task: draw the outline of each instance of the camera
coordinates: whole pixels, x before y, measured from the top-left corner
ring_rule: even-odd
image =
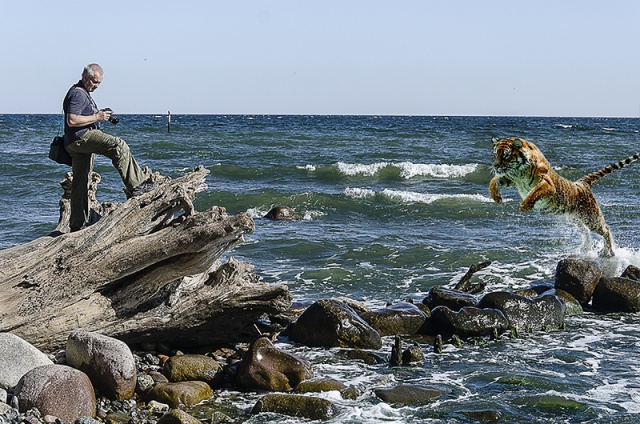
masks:
[[[108,118],[108,120],[111,124],[116,125],[119,123],[119,118],[112,115]],[[105,108],[100,110],[105,111],[111,112],[112,110],[109,108]]]

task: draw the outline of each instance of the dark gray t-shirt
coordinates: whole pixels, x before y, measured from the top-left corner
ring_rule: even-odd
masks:
[[[65,114],[65,141],[69,143],[77,139],[89,129],[96,129],[100,127],[98,123],[91,124],[81,127],[69,127],[66,122],[66,114],[72,114],[86,116],[93,115],[99,111],[94,101],[84,87],[81,80],[78,83],[71,87],[67,93],[63,102],[63,110]]]

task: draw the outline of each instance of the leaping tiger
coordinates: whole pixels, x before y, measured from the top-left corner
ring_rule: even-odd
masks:
[[[591,184],[608,174],[624,167],[640,159],[639,153],[587,175],[574,183],[558,175],[539,149],[532,143],[517,137],[502,139],[493,138],[494,148],[493,170],[495,176],[491,179],[489,187],[492,199],[497,203],[501,203],[502,199],[499,189],[503,187],[516,188],[523,199],[520,205],[520,211],[525,212],[534,208],[543,211],[559,214],[565,213],[577,218],[590,230],[604,238],[604,248],[600,254],[604,256],[613,256],[613,237],[605,222],[604,218],[591,190]]]

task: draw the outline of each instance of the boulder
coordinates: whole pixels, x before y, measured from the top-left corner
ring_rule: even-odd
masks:
[[[295,389],[295,393],[302,393],[336,391],[341,391],[347,388],[345,384],[338,380],[331,378],[324,377],[320,378],[309,380],[304,381],[297,385]]]
[[[72,423],[76,418],[84,416],[95,417],[96,411],[96,399],[94,390],[90,380],[86,374],[69,366],[52,364],[36,367],[24,375],[20,380],[14,391],[14,395],[18,398],[20,412],[24,412],[32,408],[37,408],[43,416],[48,415],[56,416],[67,422]]]
[[[408,365],[414,363],[420,363],[424,361],[424,354],[421,347],[417,345],[413,345],[404,350],[402,354],[401,360],[403,365]]]
[[[543,295],[532,299],[509,292],[500,291],[490,293],[484,296],[478,303],[478,308],[490,308],[500,310],[507,319],[510,328],[514,328],[524,330],[545,330],[551,328],[559,328],[563,326],[565,310],[564,304],[554,295],[550,294]]]
[[[329,420],[338,414],[338,408],[328,400],[314,397],[290,394],[268,394],[260,399],[256,404],[251,411],[252,415],[264,412],[268,412],[280,414],[312,420]]]
[[[593,294],[592,305],[594,309],[603,312],[640,312],[640,282],[622,277],[611,277],[613,278],[602,277]]]
[[[167,404],[172,408],[189,407],[194,405],[213,396],[213,392],[211,388],[207,383],[200,381],[187,381],[183,382],[169,382],[165,383],[161,382],[157,383],[146,395],[147,399]]]
[[[449,393],[452,391],[449,388],[443,387],[419,385],[407,384],[403,384],[389,388],[380,388],[374,389],[374,394],[385,402],[392,404],[400,404],[409,405],[420,404]]]
[[[287,206],[280,205],[272,208],[264,217],[269,219],[276,220],[298,220],[302,218],[291,208]]]
[[[313,376],[310,363],[296,356],[277,349],[267,337],[261,337],[251,344],[248,350],[243,357],[236,376],[236,381],[239,386],[249,390],[289,391],[296,387],[300,382]]]
[[[633,265],[629,265],[623,272],[620,276],[620,277],[625,278],[632,279],[630,280],[640,281],[640,268],[637,267]]]
[[[365,321],[382,336],[397,335],[409,335],[416,334],[423,325],[428,316],[427,314],[414,304],[406,302],[401,302],[382,309],[361,313],[360,317]]]
[[[187,354],[183,355],[176,355],[169,358],[164,364],[163,371],[168,380],[173,382],[184,381],[204,381],[212,386],[216,386],[222,382],[222,367],[216,360],[208,356],[193,354]]]
[[[127,345],[121,341],[98,333],[82,331],[76,331],[69,335],[66,346],[67,365],[82,371],[88,375],[96,389],[103,395],[114,400],[126,400],[132,398],[135,391],[137,380],[135,361],[132,353]]]
[[[32,345],[21,338],[11,333],[0,333],[0,388],[5,389],[11,388],[17,385],[20,379],[29,371],[37,367],[45,365],[52,365],[53,363],[47,356]]]
[[[448,288],[441,286],[434,286],[429,291],[426,297],[424,298],[422,303],[432,309],[438,306],[445,306],[452,310],[457,311],[466,306],[475,306],[478,300],[472,295],[466,292]]]
[[[445,339],[455,335],[464,338],[468,337],[493,335],[495,333],[499,334],[509,329],[509,325],[508,321],[502,312],[496,309],[481,309],[477,307],[471,306],[464,307],[456,312],[445,306],[438,306],[432,310],[432,314],[429,320],[429,330],[436,334],[441,334]]]
[[[597,262],[590,260],[571,258],[561,260],[556,266],[555,287],[568,292],[584,307],[589,301],[602,274],[602,270]]]
[[[360,394],[357,388],[353,386],[347,386],[340,381],[333,378],[325,377],[321,378],[308,380],[302,382],[296,386],[295,391],[297,393],[316,393],[332,391],[338,391],[343,399],[347,399],[356,400]]]
[[[367,349],[379,349],[383,346],[380,334],[361,318],[356,313],[352,308],[340,301],[333,299],[324,299],[316,302],[306,309],[293,325],[287,330],[287,334],[291,340],[311,347],[347,347]]]
[[[202,424],[202,422],[194,417],[183,411],[179,409],[171,409],[160,418],[157,422],[157,424]]]

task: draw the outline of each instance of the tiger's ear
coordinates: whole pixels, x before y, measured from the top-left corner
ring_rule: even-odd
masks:
[[[513,146],[518,149],[522,148],[523,144],[521,139],[517,138],[516,137],[513,143]]]
[[[498,138],[494,136],[493,138],[492,136],[492,141],[495,146],[499,141],[499,139]]]

